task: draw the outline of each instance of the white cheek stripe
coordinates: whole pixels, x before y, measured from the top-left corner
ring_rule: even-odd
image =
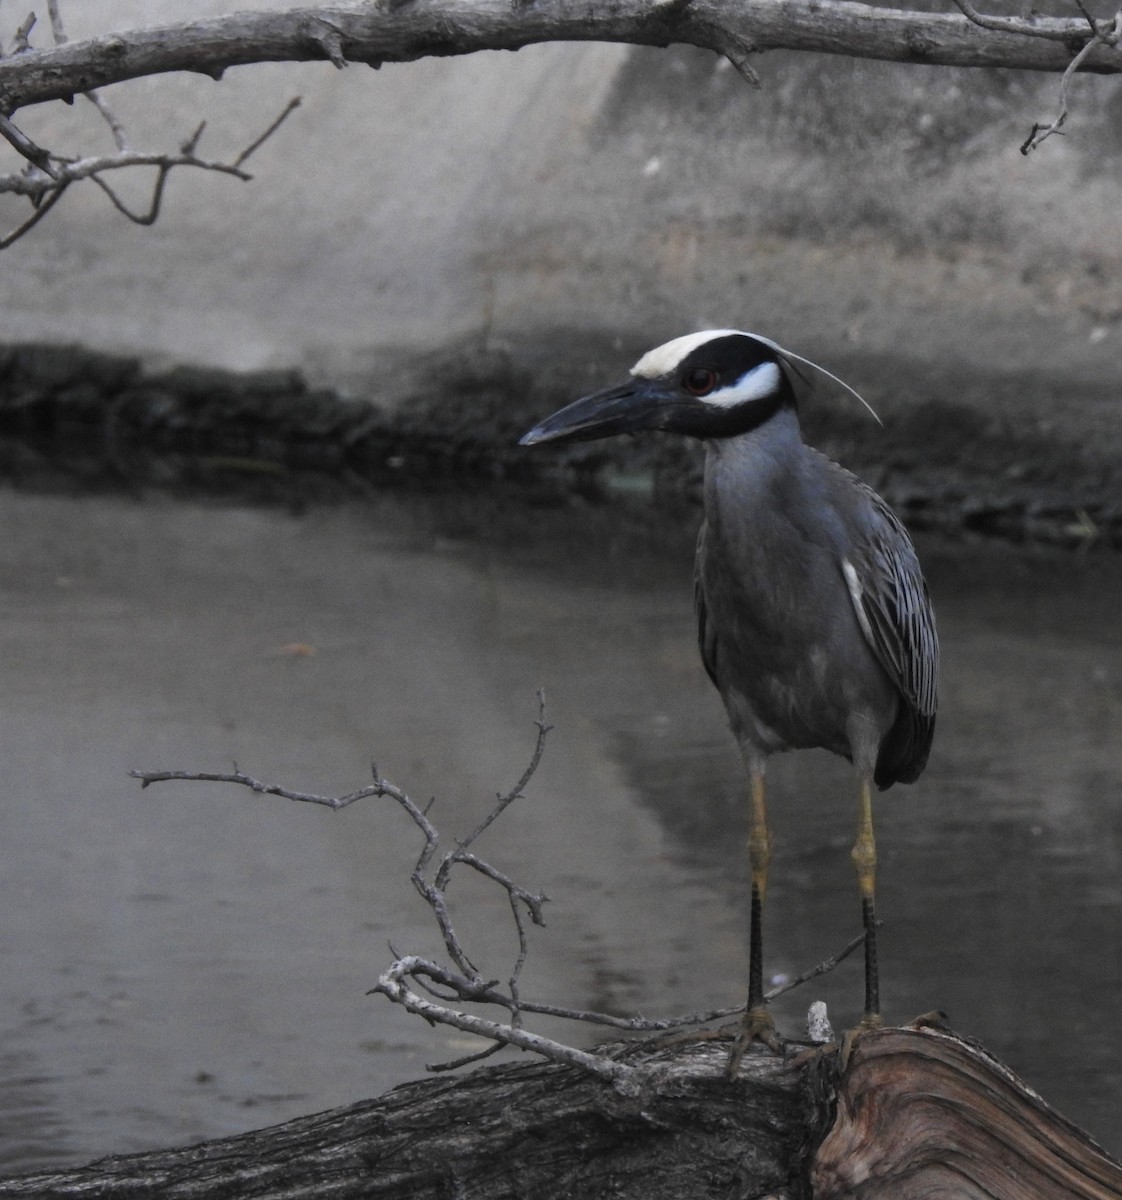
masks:
[[[699,398],[704,404],[723,408],[756,401],[775,394],[779,390],[781,376],[779,366],[773,362],[763,362],[754,367],[743,375],[736,383]]]
[[[678,337],[651,350],[642,357],[631,370],[630,375],[652,379],[671,373],[697,347],[709,341],[722,336],[738,334],[742,331],[731,330],[706,330]]]

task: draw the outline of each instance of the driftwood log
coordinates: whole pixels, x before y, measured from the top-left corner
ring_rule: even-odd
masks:
[[[605,1050],[638,1070],[627,1093],[576,1068],[550,1063],[508,1064],[401,1086],[381,1097],[253,1133],[186,1148],[103,1159],[83,1168],[0,1179],[0,1197],[272,1197],[408,1197],[412,1200],[498,1200],[502,1198],[757,1198],[761,1200],[839,1200],[848,1197],[906,1200],[1114,1200],[1122,1196],[1122,1168],[984,1050],[944,1029],[920,1026],[873,1031],[856,1039],[843,1071],[837,1049],[815,1050],[781,1059],[762,1049],[747,1056],[737,1081],[725,1079],[726,1048],[720,1043],[628,1043]]]

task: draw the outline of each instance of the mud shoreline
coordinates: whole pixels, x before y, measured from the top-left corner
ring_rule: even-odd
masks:
[[[0,473],[24,486],[186,489],[194,493],[250,492],[267,497],[343,497],[376,489],[514,488],[532,503],[562,503],[573,496],[599,503],[622,497],[630,507],[656,505],[692,512],[699,499],[701,451],[672,438],[618,439],[541,453],[518,448],[517,435],[541,416],[589,387],[592,369],[618,372],[618,351],[593,347],[580,371],[551,360],[538,372],[507,350],[462,349],[424,364],[387,364],[387,385],[370,398],[312,386],[298,371],[233,372],[187,365],[152,371],[138,358],[97,352],[76,345],[0,345]],[[1015,541],[1122,548],[1122,471],[1110,440],[1069,413],[1053,422],[1025,417],[1047,412],[1058,383],[1029,374],[970,381],[970,386],[907,364],[862,359],[847,372],[886,416],[884,428],[836,405],[804,402],[802,417],[808,440],[873,484],[913,528],[973,532]],[[1087,411],[1102,411],[1106,396],[1090,398]]]

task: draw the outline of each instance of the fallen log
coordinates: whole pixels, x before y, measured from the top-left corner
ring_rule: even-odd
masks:
[[[185,1148],[106,1158],[81,1168],[0,1179],[0,1198],[165,1197],[172,1199],[351,1197],[494,1200],[606,1197],[667,1200],[739,1197],[774,1200],[865,1200],[952,1197],[961,1200],[1115,1200],[1122,1196],[1122,1167],[979,1046],[942,1029],[919,1026],[873,1031],[857,1038],[846,1063],[835,1047],[778,1057],[760,1047],[747,1056],[736,1081],[725,1078],[726,1046],[715,1041],[667,1045],[634,1042],[603,1048],[613,1059],[630,1067],[625,1082],[612,1083],[574,1067],[552,1063],[513,1063],[402,1085],[384,1096],[256,1132]]]

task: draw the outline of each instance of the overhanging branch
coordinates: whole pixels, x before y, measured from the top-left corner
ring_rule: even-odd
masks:
[[[537,0],[532,4],[512,4],[507,0],[401,0],[394,2],[294,8],[278,12],[238,13],[216,19],[119,33],[42,50],[30,49],[0,60],[0,108],[7,112],[142,76],[181,71],[201,73],[217,79],[230,67],[268,61],[362,62],[374,65],[558,41],[599,41],[646,45],[691,44],[725,54],[744,67],[746,50],[793,49],[891,61],[972,67],[1000,67],[1063,72],[1088,42],[1090,32],[1083,17],[988,20],[984,26],[961,12],[932,13],[875,7],[852,0],[754,0],[750,5],[726,0],[623,0],[590,6],[585,0]],[[1122,73],[1122,55],[1117,44],[1097,43],[1081,61],[1081,71]]]

